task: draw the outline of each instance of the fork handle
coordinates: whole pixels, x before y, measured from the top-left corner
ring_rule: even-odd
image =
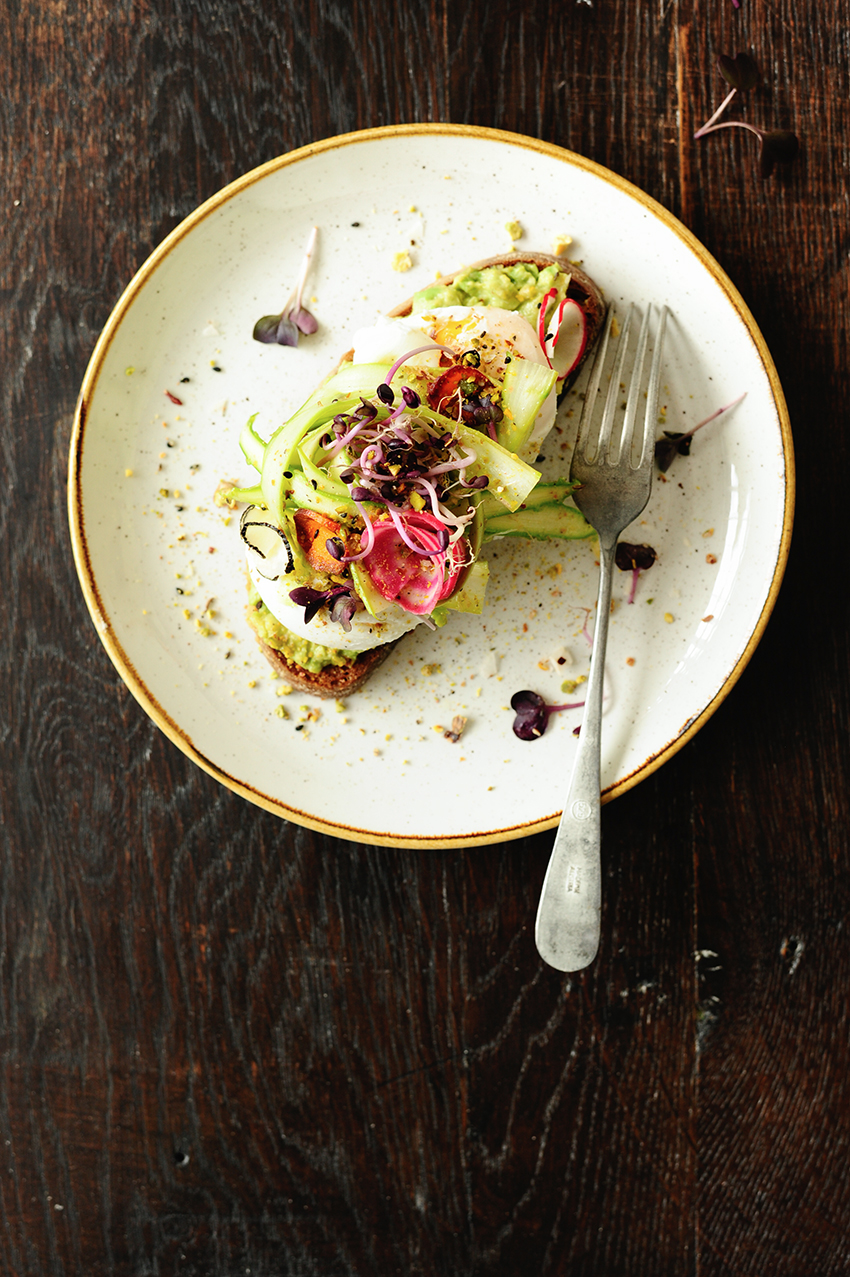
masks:
[[[579,971],[592,963],[599,946],[601,903],[600,817],[600,755],[603,682],[616,538],[607,546],[600,545],[600,572],[597,614],[584,714],[568,793],[542,890],[535,927],[535,940],[538,951],[545,961],[558,970],[569,972]]]

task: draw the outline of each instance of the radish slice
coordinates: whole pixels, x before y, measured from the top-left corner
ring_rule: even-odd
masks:
[[[559,382],[563,381],[576,367],[583,356],[587,342],[587,321],[584,309],[574,300],[568,297],[560,305],[558,314],[557,325],[549,324],[554,331],[548,343],[546,352],[552,366],[555,370]]]
[[[538,323],[537,327],[538,339],[541,347],[548,360],[549,354],[547,347],[552,338],[546,332],[546,318],[550,303],[556,298],[557,294],[554,288],[548,291],[542,298],[538,314]]]

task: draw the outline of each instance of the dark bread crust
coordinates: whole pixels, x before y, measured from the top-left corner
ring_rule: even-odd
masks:
[[[388,657],[396,642],[388,643],[364,653],[354,661],[341,666],[329,665],[316,674],[306,670],[288,660],[282,653],[271,647],[258,638],[259,647],[270,664],[293,689],[326,699],[331,698],[339,699],[359,690],[377,667]]]

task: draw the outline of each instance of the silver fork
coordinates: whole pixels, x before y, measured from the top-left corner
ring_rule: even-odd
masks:
[[[622,329],[598,435],[592,429],[594,409],[612,327],[613,311],[610,307],[588,384],[569,477],[579,485],[572,499],[599,535],[600,573],[596,621],[584,713],[570,785],[543,886],[536,922],[535,938],[538,951],[548,964],[566,973],[581,970],[593,961],[599,945],[601,902],[600,827],[600,750],[603,678],[615,552],[619,535],[645,509],[651,489],[661,352],[668,309],[662,309],[649,376],[642,434],[635,439],[635,429],[649,339],[651,305],[641,326],[622,426],[614,427],[617,405],[623,394],[622,381],[634,308],[630,308]],[[633,462],[633,443],[640,446],[639,461]]]

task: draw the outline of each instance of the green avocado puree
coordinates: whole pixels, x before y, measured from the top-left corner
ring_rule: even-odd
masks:
[[[295,635],[281,624],[266,607],[256,590],[250,589],[249,595],[248,620],[261,642],[279,652],[287,659],[311,673],[318,673],[327,666],[345,666],[354,662],[361,653],[329,648]]]
[[[557,301],[565,296],[570,277],[553,264],[541,269],[536,264],[519,262],[507,265],[468,270],[457,275],[451,285],[443,286],[438,284],[427,287],[414,295],[412,305],[413,314],[442,307],[484,305],[518,312],[536,328],[540,302],[545,294],[553,288],[557,289]]]

